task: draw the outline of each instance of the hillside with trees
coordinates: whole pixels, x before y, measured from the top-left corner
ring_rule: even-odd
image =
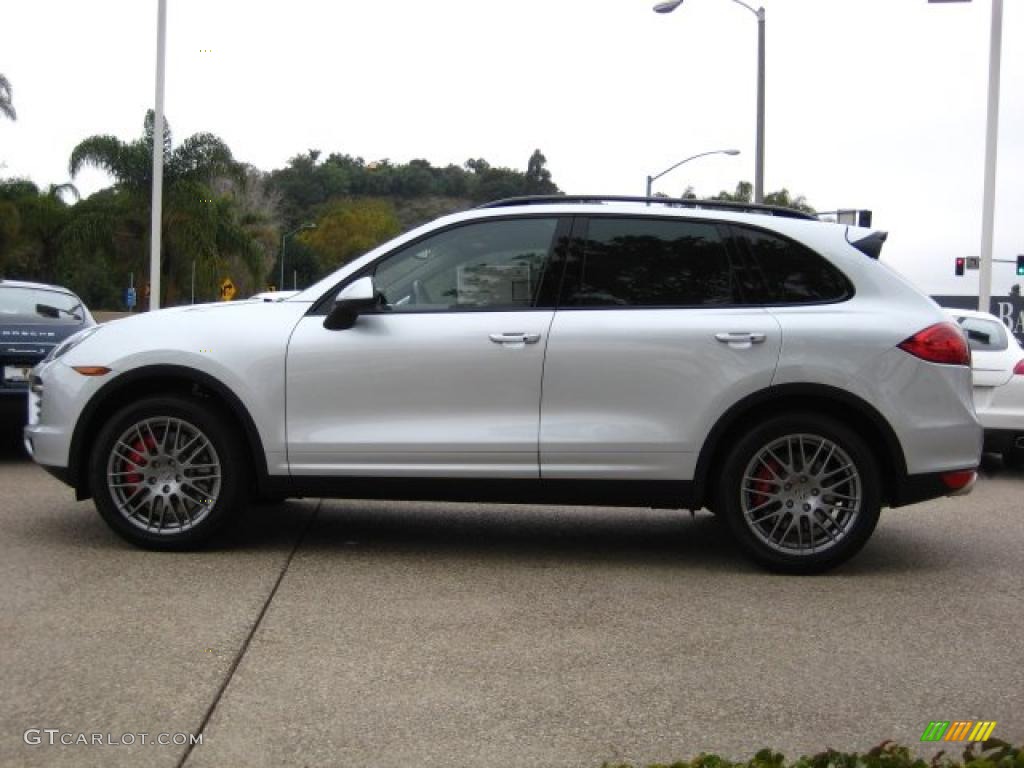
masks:
[[[395,235],[444,214],[464,210],[495,199],[525,195],[560,194],[541,150],[533,151],[522,170],[492,166],[485,158],[470,158],[462,165],[433,166],[426,158],[396,164],[387,159],[370,162],[348,154],[311,149],[292,157],[284,167],[267,172],[238,161],[222,138],[202,132],[177,141],[166,121],[161,141],[164,159],[163,191],[161,305],[168,306],[192,301],[202,302],[217,299],[220,280],[230,276],[242,297],[274,287],[303,287]],[[143,119],[141,135],[127,141],[107,134],[85,137],[70,153],[67,181],[42,188],[23,178],[0,180],[0,277],[58,283],[78,292],[91,308],[121,308],[129,274],[134,272],[141,308],[148,271],[154,116],[150,110]],[[82,200],[72,182],[85,166],[100,169],[110,176],[111,185]],[[766,197],[766,202],[811,211],[806,201],[783,190]],[[0,75],[0,115],[16,120],[9,82]],[[750,201],[750,184],[742,181],[733,193],[722,192],[713,199]],[[282,241],[286,241],[284,286],[279,286]],[[692,188],[683,197],[695,197]]]
[[[281,235],[300,229],[287,243],[285,287],[304,286],[398,233],[442,215],[502,197],[560,193],[539,149],[527,159],[525,171],[492,166],[484,158],[471,158],[462,166],[435,167],[427,160],[367,162],[351,155],[310,150],[291,159],[285,167],[266,172],[237,161],[224,141],[209,132],[192,135],[177,143],[167,122],[163,134],[162,306],[190,302],[195,272],[195,301],[215,300],[220,280],[229,275],[243,297],[279,283]],[[0,179],[0,277],[58,283],[74,289],[91,307],[120,308],[130,272],[142,288],[148,268],[154,113],[145,115],[141,135],[129,142],[107,134],[87,137],[72,150],[67,171],[72,181],[88,165],[108,173],[112,185],[82,200],[72,182],[41,188],[27,179]],[[14,119],[9,82],[0,81],[4,115]]]

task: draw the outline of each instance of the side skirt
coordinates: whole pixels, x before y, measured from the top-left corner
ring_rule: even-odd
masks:
[[[690,509],[693,501],[693,483],[688,481],[625,481],[458,479],[364,477],[300,477],[288,479],[270,477],[267,489],[284,496],[366,499],[466,502],[584,506],[615,506]]]

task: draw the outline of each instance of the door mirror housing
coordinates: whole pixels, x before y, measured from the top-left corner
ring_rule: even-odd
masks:
[[[358,315],[378,306],[378,296],[371,276],[364,276],[345,286],[336,296],[331,310],[325,319],[323,325],[327,330],[342,330],[350,328],[355,324]]]

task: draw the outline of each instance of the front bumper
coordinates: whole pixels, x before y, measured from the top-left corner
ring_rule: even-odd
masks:
[[[59,359],[40,364],[33,371],[33,383],[38,379],[41,387],[39,392],[29,391],[27,397],[27,423],[23,432],[26,448],[35,461],[51,472],[68,467],[72,435],[82,408],[92,394],[101,384],[95,377],[82,376]]]

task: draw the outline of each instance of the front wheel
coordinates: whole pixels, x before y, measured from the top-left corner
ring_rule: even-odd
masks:
[[[818,573],[834,567],[849,559],[863,547],[877,525],[881,504],[880,477],[876,461],[862,438],[843,424],[831,418],[815,414],[797,414],[775,417],[758,425],[735,445],[725,461],[718,505],[738,543],[749,556],[769,569],[791,573]]]
[[[97,510],[114,531],[131,543],[151,549],[189,549],[205,541],[223,525],[245,496],[247,470],[242,447],[221,414],[203,401],[171,395],[149,398],[124,407],[105,424],[95,443],[90,462],[90,479]]]

